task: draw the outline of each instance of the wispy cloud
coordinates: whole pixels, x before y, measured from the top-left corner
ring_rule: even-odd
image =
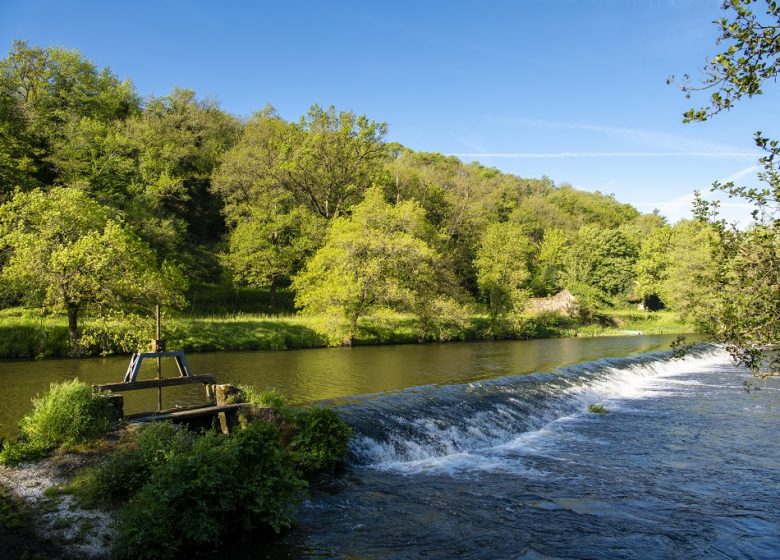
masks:
[[[447,155],[464,158],[493,158],[516,159],[549,159],[572,158],[648,158],[681,157],[728,158],[740,159],[745,158],[754,158],[761,154],[757,152],[723,151],[719,152],[709,151],[669,151],[665,152],[477,152],[451,153]]]
[[[632,202],[632,205],[643,211],[649,211],[657,209],[673,223],[681,219],[690,219],[692,215],[694,196],[692,193],[663,201],[651,202]],[[750,216],[753,206],[747,203],[730,201],[720,193],[707,193],[706,198],[711,200],[715,199],[719,201],[720,216],[730,222],[741,224],[750,224]]]
[[[726,144],[689,136],[648,129],[629,127],[622,127],[599,124],[524,118],[496,118],[491,121],[516,126],[542,128],[552,130],[577,130],[591,132],[617,140],[624,144],[629,144],[640,147],[655,149],[656,152],[667,153],[671,152],[683,155],[697,155],[705,153],[718,157],[757,157],[761,153],[757,151],[745,151]]]
[[[753,165],[742,169],[720,180],[721,183],[736,182],[740,180],[749,175],[753,174],[762,167],[758,165]]]

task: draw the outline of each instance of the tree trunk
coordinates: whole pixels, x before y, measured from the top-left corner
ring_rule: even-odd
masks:
[[[79,337],[78,326],[78,306],[67,306],[68,322],[68,328],[70,341],[75,344]]]

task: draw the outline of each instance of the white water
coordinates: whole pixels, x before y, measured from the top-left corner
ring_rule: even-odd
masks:
[[[572,431],[564,428],[572,422],[594,421],[599,415],[588,412],[589,404],[602,404],[609,412],[629,408],[633,400],[659,398],[686,392],[686,388],[702,382],[676,379],[693,371],[701,373],[712,372],[731,364],[729,355],[721,349],[711,349],[702,354],[675,359],[663,355],[651,360],[605,367],[602,362],[592,362],[564,370],[577,381],[562,383],[554,376],[545,375],[530,384],[528,377],[518,378],[516,383],[483,383],[464,386],[463,399],[480,398],[481,393],[508,394],[497,402],[485,399],[484,406],[476,411],[466,410],[460,416],[458,403],[447,403],[445,414],[440,406],[421,416],[406,416],[387,411],[387,419],[392,420],[393,428],[381,439],[360,433],[353,446],[353,453],[374,469],[405,474],[448,474],[452,476],[469,476],[483,472],[507,472],[529,476],[544,476],[543,472],[535,471],[525,466],[523,456],[528,454],[543,455],[551,448],[571,437]]]

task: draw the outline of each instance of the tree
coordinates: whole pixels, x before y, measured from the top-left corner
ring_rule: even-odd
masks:
[[[530,279],[529,262],[534,249],[522,226],[513,222],[493,223],[486,229],[478,249],[475,261],[478,285],[487,302],[492,320],[507,314],[517,314],[521,312],[529,296],[528,284]]]
[[[667,277],[670,257],[669,255],[671,230],[668,226],[664,225],[648,232],[640,241],[638,256],[635,265],[635,276],[636,280],[634,288],[635,295],[641,298],[646,309],[658,309],[663,289],[663,285]]]
[[[711,286],[715,299],[711,316],[705,329],[726,345],[736,361],[749,367],[756,373],[762,370],[776,372],[780,367],[780,333],[776,328],[780,310],[779,288],[780,266],[778,251],[780,236],[780,144],[757,131],[754,142],[767,154],[759,160],[763,170],[759,176],[765,187],[753,188],[715,182],[712,189],[723,191],[731,197],[743,198],[754,206],[752,227],[742,232],[718,219],[717,204],[698,198],[696,214],[701,221],[708,222],[716,232],[720,242],[712,248],[719,267],[717,279]],[[763,14],[753,11],[754,0],[725,0],[721,6],[726,15],[716,22],[720,31],[718,43],[726,47],[704,67],[704,79],[699,85],[692,85],[687,74],[681,86],[688,96],[699,91],[712,91],[707,106],[689,109],[684,115],[684,122],[704,121],[734,106],[737,101],[763,93],[762,86],[767,81],[776,81],[780,64],[780,4],[774,0],[763,0]]]
[[[569,254],[567,272],[569,283],[590,286],[611,297],[627,293],[631,287],[634,279],[634,267],[637,256],[637,248],[625,234],[617,229],[603,229],[596,225],[588,225],[581,227]]]
[[[8,288],[22,295],[28,302],[42,305],[54,311],[64,310],[68,315],[70,341],[75,343],[79,337],[79,316],[87,308],[100,312],[121,309],[131,309],[158,303],[179,304],[185,283],[179,270],[164,263],[158,267],[155,253],[128,228],[111,216],[108,210],[75,189],[54,188],[48,194],[36,189],[27,193],[17,192],[10,201],[0,207],[0,245],[3,257],[3,265],[0,277]]]
[[[566,264],[566,259],[569,248],[569,239],[563,230],[556,228],[548,228],[544,230],[542,241],[539,246],[539,250],[536,256],[533,271],[532,289],[535,295],[546,296],[561,289],[563,280],[563,274]]]
[[[237,282],[248,286],[271,289],[271,306],[277,289],[301,270],[305,262],[321,245],[320,234],[324,229],[323,219],[291,201],[289,196],[282,195],[274,204],[270,202],[250,207],[249,214],[237,222],[228,235],[228,250],[223,256],[223,261]]]
[[[421,207],[412,201],[405,201],[393,206],[386,202],[381,189],[376,187],[367,191],[363,202],[353,208],[352,216],[335,218],[331,223],[325,243],[307,263],[303,271],[294,278],[293,286],[296,291],[296,304],[307,313],[332,315],[338,318],[343,344],[350,345],[356,333],[359,319],[374,310],[382,308],[425,314],[439,293],[438,275],[441,257],[426,240],[432,235]]]
[[[379,176],[386,155],[384,140],[388,125],[372,121],[365,116],[344,111],[338,112],[333,106],[325,110],[314,104],[307,114],[296,123],[289,123],[280,118],[271,106],[255,114],[247,125],[240,141],[225,157],[222,168],[215,179],[215,190],[225,199],[227,215],[242,211],[234,207],[253,201],[258,192],[277,191],[289,193],[298,203],[323,218],[330,220],[348,211],[351,206],[361,201],[363,194]]]
[[[711,319],[717,297],[718,264],[712,249],[720,243],[717,231],[708,225],[694,220],[684,220],[677,223],[671,230],[666,249],[666,267],[657,292],[663,302],[672,309],[681,312],[683,317],[704,328]]]
[[[15,41],[9,55],[0,61],[0,115],[0,178],[5,180],[0,186],[0,197],[7,199],[16,187],[30,189],[39,186],[51,186],[59,179],[59,160],[53,154],[69,141],[68,130],[83,119],[104,123],[122,120],[139,111],[140,102],[131,83],[121,81],[106,68],[99,70],[78,52],[64,49],[31,47],[25,41]]]

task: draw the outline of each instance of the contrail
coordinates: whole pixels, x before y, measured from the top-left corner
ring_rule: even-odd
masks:
[[[450,153],[449,156],[464,158],[494,158],[517,159],[551,159],[574,158],[648,158],[673,157],[733,158],[754,158],[762,155],[758,152],[538,152],[492,152],[478,153],[472,152],[470,153]]]

